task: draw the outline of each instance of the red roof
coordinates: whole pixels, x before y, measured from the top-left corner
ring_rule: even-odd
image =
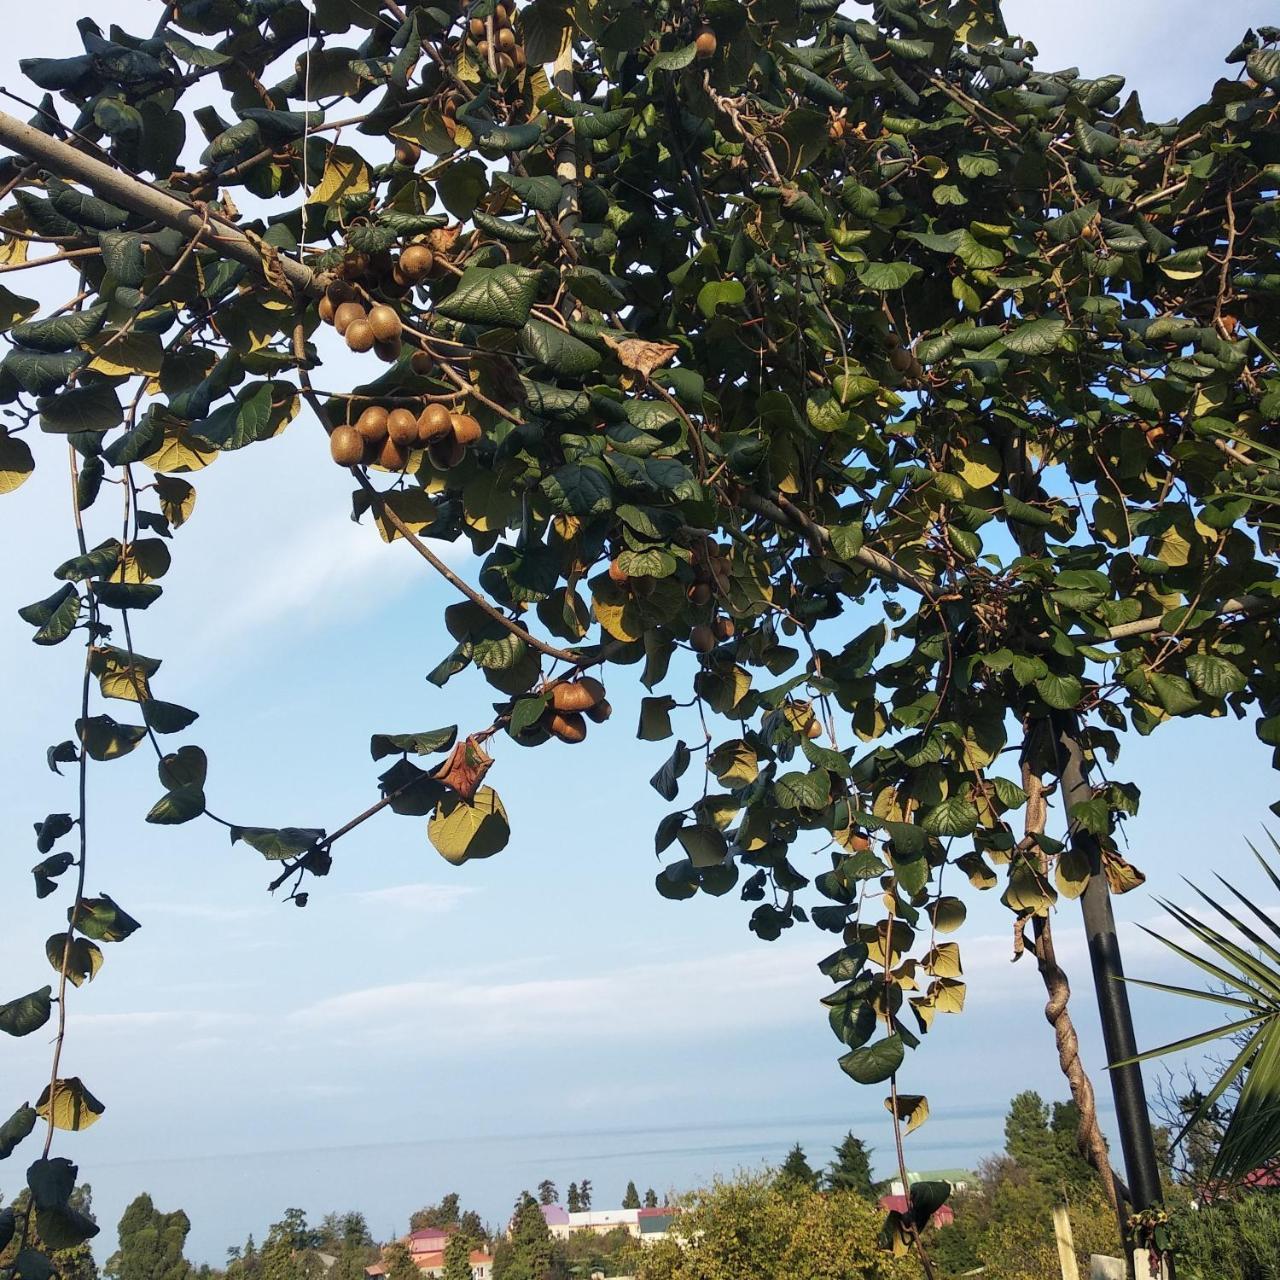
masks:
[[[895,1211],[904,1214],[909,1213],[910,1205],[908,1197],[904,1195],[886,1195],[881,1197],[878,1202],[880,1208],[886,1212]],[[950,1226],[954,1221],[954,1212],[949,1205],[943,1204],[934,1214],[931,1219],[931,1225],[938,1226]]]

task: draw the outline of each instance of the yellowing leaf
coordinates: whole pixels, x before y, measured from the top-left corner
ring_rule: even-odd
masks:
[[[614,638],[624,642],[638,641],[643,635],[644,628],[639,609],[634,599],[629,592],[608,582],[607,577],[592,582],[593,591],[592,610],[595,617],[605,631]]]
[[[159,375],[163,356],[163,348],[159,334],[133,331],[120,337],[115,333],[102,333],[87,341],[82,346],[94,356],[88,367],[109,376],[123,376],[133,374]]]
[[[142,460],[155,471],[183,473],[200,470],[212,463],[218,455],[218,450],[191,433],[184,424],[167,430],[164,438],[157,450]]]
[[[897,1106],[896,1111],[898,1119],[906,1122],[905,1132],[909,1134],[922,1125],[928,1118],[930,1114],[928,1099],[923,1095],[898,1093],[897,1098]],[[885,1109],[894,1114],[894,1100],[892,1095],[884,1100]]]
[[[0,495],[12,492],[22,485],[34,470],[34,459],[30,449],[23,439],[9,435],[4,429],[0,428]]]
[[[489,857],[503,849],[509,840],[510,829],[506,811],[497,793],[491,787],[481,786],[470,804],[457,795],[450,794],[442,799],[428,823],[428,833],[431,843],[444,858],[456,866],[469,860]]]
[[[330,149],[321,179],[308,198],[308,203],[330,203],[348,196],[361,194],[370,190],[372,175],[368,165],[360,155],[351,148],[336,144]]]
[[[962,974],[959,945],[953,942],[938,944],[927,952],[922,961],[924,968],[935,977],[944,978],[956,978]]]
[[[966,483],[975,489],[984,488],[994,483],[999,476],[1002,468],[999,454],[993,446],[980,443],[971,443],[956,455],[959,473]]]
[[[51,1119],[55,1128],[74,1131],[85,1129],[94,1124],[104,1111],[104,1105],[94,1097],[77,1077],[55,1080],[51,1090],[47,1084],[35,1108],[39,1116],[47,1120]]]

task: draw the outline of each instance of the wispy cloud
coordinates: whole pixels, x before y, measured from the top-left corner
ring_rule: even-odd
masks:
[[[465,898],[479,891],[473,886],[410,883],[378,889],[358,892],[351,895],[360,905],[378,908],[388,908],[415,914],[442,914],[453,910]]]

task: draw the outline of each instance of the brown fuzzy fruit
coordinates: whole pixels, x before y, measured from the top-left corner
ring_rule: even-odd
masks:
[[[336,306],[327,294],[320,299],[317,309],[320,320],[327,325],[333,323]]]
[[[474,443],[480,439],[483,433],[482,428],[477,419],[468,414],[455,414],[452,418],[452,427],[454,436],[458,443],[465,447]]]
[[[344,279],[349,281],[362,279],[370,270],[370,259],[368,254],[359,249],[348,254],[344,259],[339,269]]]
[[[335,463],[348,467],[362,463],[364,452],[364,440],[355,428],[341,425],[330,434],[330,445],[331,455]]]
[[[696,582],[689,587],[687,595],[690,602],[699,606],[707,604],[710,600],[712,593],[710,585],[704,582]]]
[[[346,280],[336,279],[327,284],[325,295],[335,308],[346,302],[356,301],[356,292]]]
[[[717,38],[713,30],[708,26],[703,26],[698,32],[695,38],[696,57],[701,60],[706,60],[715,56],[718,46]]]
[[[338,333],[345,336],[348,327],[355,321],[365,319],[366,314],[362,305],[357,302],[343,302],[335,308],[333,321]]]
[[[411,358],[411,369],[414,374],[420,376],[429,376],[434,369],[434,362],[428,353],[421,351],[416,351]]]
[[[913,359],[910,350],[904,347],[895,347],[890,354],[890,363],[894,369],[901,373],[905,373],[910,369]]]
[[[418,420],[418,440],[420,444],[426,445],[445,438],[452,433],[452,416],[443,405],[433,403],[426,406]]]
[[[711,652],[716,646],[716,636],[710,625],[700,624],[692,628],[690,635],[690,644],[692,649],[699,654],[705,654]]]
[[[370,406],[364,410],[356,422],[355,428],[364,440],[373,443],[379,444],[388,437],[388,411],[380,406]]]
[[[395,148],[395,158],[398,163],[411,167],[417,164],[421,156],[421,149],[415,142],[404,140],[399,140]]]
[[[726,616],[721,616],[716,618],[713,624],[713,632],[718,640],[723,641],[730,639],[735,633],[735,625],[732,619]]]
[[[503,52],[511,53],[515,50],[517,43],[514,31],[507,25],[497,31],[495,39],[498,49]]]
[[[409,462],[409,451],[389,437],[379,448],[377,459],[377,464],[390,471],[403,471]]]
[[[430,248],[425,245],[413,244],[406,247],[399,257],[398,267],[403,277],[415,283],[427,276],[434,264],[434,256]]]
[[[347,345],[351,351],[359,353],[368,352],[374,347],[376,340],[373,330],[366,319],[356,319],[348,325],[344,335]]]
[[[387,424],[388,434],[391,440],[401,447],[409,447],[417,443],[418,435],[418,421],[416,416],[410,409],[398,408],[389,412]]]
[[[434,443],[428,447],[428,456],[433,466],[439,470],[448,470],[460,463],[467,452],[465,446],[459,443],[451,433],[448,437]]]
[[[615,559],[610,562],[607,572],[609,579],[617,585],[627,585],[630,581],[630,576],[619,564],[618,560]]]
[[[402,350],[402,341],[398,337],[387,341],[379,340],[375,341],[374,350],[377,357],[387,363],[394,363],[399,360]]]
[[[577,712],[586,711],[604,700],[604,688],[598,681],[590,677],[584,677],[576,681],[564,682],[555,685],[551,691],[551,705],[554,710],[564,712]]]
[[[468,29],[470,37],[474,40],[480,40],[485,36],[486,30],[486,25],[484,20],[480,18],[471,18],[469,22]]]
[[[821,737],[823,730],[821,722],[815,714],[809,720],[805,730],[806,735],[811,741]]]
[[[582,714],[575,712],[563,712],[555,711],[546,719],[546,727],[555,736],[565,743],[574,744],[582,742],[586,736],[586,724]]]
[[[587,718],[595,723],[602,723],[608,720],[612,714],[611,705],[606,698],[593,707],[587,709],[584,714]]]
[[[377,340],[387,342],[400,338],[402,331],[402,322],[396,311],[392,307],[382,304],[373,307],[369,313],[368,319]]]
[[[487,59],[489,51],[489,44],[487,39],[481,39],[476,42],[476,51],[479,58],[483,60]]]

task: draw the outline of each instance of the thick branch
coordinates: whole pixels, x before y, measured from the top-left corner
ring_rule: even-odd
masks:
[[[81,183],[99,196],[136,214],[193,237],[207,226],[208,216],[204,211],[148,183],[132,177],[0,111],[0,143],[25,156],[66,180]],[[214,231],[207,236],[209,246],[228,258],[262,270],[265,256],[255,242],[228,222],[217,220]],[[278,263],[290,285],[300,294],[315,296],[323,289],[321,278],[307,266],[280,255]]]

